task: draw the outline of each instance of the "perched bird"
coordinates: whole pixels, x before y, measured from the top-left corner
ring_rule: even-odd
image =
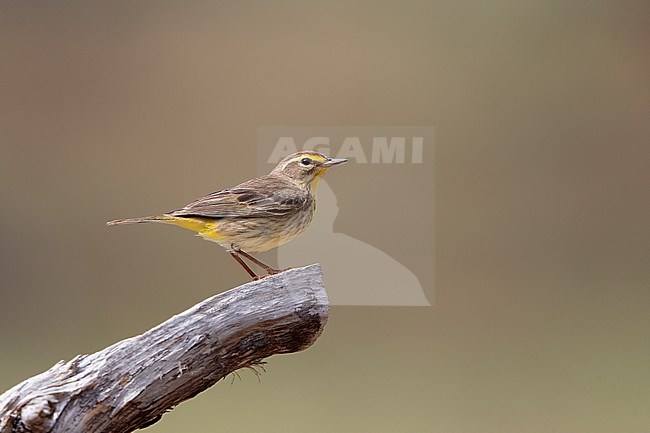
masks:
[[[266,251],[279,246],[299,236],[311,223],[316,207],[315,189],[318,181],[333,166],[346,162],[346,159],[329,158],[320,153],[311,151],[302,151],[287,156],[267,175],[244,182],[232,188],[214,192],[192,202],[181,209],[159,215],[110,221],[107,225],[115,225],[152,222],[175,225],[195,232],[204,239],[215,242],[225,248],[253,279],[262,278],[254,273],[242,258],[246,258],[266,271],[268,275],[280,272],[253,257],[249,253]]]

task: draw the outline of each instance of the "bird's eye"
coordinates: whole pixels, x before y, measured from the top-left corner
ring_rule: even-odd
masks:
[[[304,158],[299,162],[304,166],[309,166],[312,162],[313,161],[309,158]]]

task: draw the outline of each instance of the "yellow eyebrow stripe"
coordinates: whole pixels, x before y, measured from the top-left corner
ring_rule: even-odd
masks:
[[[296,162],[301,160],[304,158],[308,158],[312,159],[312,160],[320,163],[325,162],[327,158],[323,158],[322,156],[315,154],[300,154],[293,158],[288,161],[287,162],[287,163],[292,162]]]

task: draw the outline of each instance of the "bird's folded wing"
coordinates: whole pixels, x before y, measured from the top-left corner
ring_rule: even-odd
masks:
[[[299,210],[305,203],[308,197],[299,190],[297,191],[292,188],[267,186],[263,188],[242,186],[231,189],[214,192],[191,203],[183,208],[169,213],[174,216],[195,216],[213,218],[244,217],[262,217],[286,215]]]

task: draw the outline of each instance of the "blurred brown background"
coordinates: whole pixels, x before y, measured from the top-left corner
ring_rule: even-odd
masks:
[[[324,432],[375,433],[640,432],[650,426],[650,353],[649,106],[648,2],[533,2],[155,2],[29,1],[0,3],[0,346],[0,391],[79,353],[88,353],[145,330],[210,295],[242,283],[246,277],[224,251],[181,230],[156,226],[106,229],[105,220],[168,210],[208,192],[256,175],[256,128],[267,125],[428,125],[436,127],[435,273],[425,271],[433,259],[409,250],[394,230],[375,240],[370,234],[395,225],[395,215],[379,202],[360,199],[392,188],[389,178],[357,184],[354,164],[328,178],[341,209],[334,229],[390,251],[420,276],[433,308],[335,307],[323,337],[305,353],[272,358],[260,383],[247,371],[233,384],[225,381],[166,415],[150,432]],[[427,214],[408,214],[409,236],[432,229]]]

